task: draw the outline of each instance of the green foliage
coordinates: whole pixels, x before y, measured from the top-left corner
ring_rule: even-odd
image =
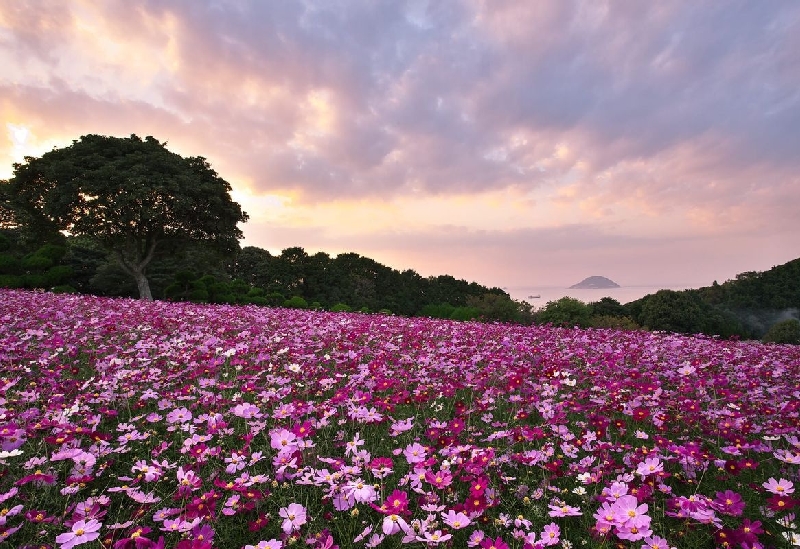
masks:
[[[648,329],[690,334],[702,332],[703,324],[703,312],[699,298],[695,295],[685,291],[659,290],[644,302],[638,322]]]
[[[9,288],[15,289],[24,287],[24,280],[22,276],[13,275],[7,274],[0,274],[0,287]]]
[[[65,294],[67,293],[72,294],[76,294],[78,293],[76,289],[69,285],[60,285],[52,288],[52,293]]]
[[[67,265],[56,265],[45,271],[46,286],[51,287],[63,285],[67,283],[71,279],[73,272],[71,267]]]
[[[431,304],[424,306],[418,315],[431,318],[449,319],[455,310],[454,306],[448,303],[440,303],[436,304]]]
[[[776,343],[800,345],[800,322],[796,319],[788,319],[776,323],[769,329],[761,340],[766,343]]]
[[[729,312],[704,300],[700,291],[696,290],[675,291],[671,290],[661,290],[655,294],[649,295],[626,307],[634,320],[647,329],[691,334],[698,333],[721,336],[725,338],[747,336],[748,332],[737,318]]]
[[[589,306],[592,316],[596,316],[625,317],[627,314],[625,307],[618,301],[610,297],[603,297],[598,301],[589,303]]]
[[[41,271],[50,268],[54,263],[51,259],[45,256],[37,254],[31,254],[22,259],[21,266],[24,271]]]
[[[575,327],[573,326],[588,327],[591,322],[591,307],[585,304],[579,300],[571,297],[566,296],[554,301],[548,302],[544,308],[536,314],[537,322],[558,326]]]
[[[282,306],[286,298],[282,293],[278,292],[272,292],[267,294],[264,298],[269,306]]]
[[[599,316],[592,316],[590,320],[590,326],[594,328],[599,328],[631,331],[640,329],[640,326],[634,321],[630,317],[624,316],[601,315]]]
[[[19,259],[8,253],[0,253],[0,274],[4,274],[8,275],[15,274],[19,274],[21,271],[21,267]]]
[[[18,248],[0,254],[0,286],[13,288],[48,289],[68,283],[73,273],[72,268],[68,265],[58,263],[64,256],[67,250],[62,246],[46,244],[21,258],[13,253],[22,251]]]
[[[490,321],[522,323],[523,324],[530,324],[533,318],[530,305],[524,302],[517,302],[504,293],[489,292],[478,296],[471,296],[467,298],[467,306],[478,310],[478,318]]]
[[[331,311],[334,312],[351,312],[352,308],[348,305],[343,303],[338,303],[331,307]]]
[[[481,315],[481,311],[477,307],[463,306],[454,308],[449,318],[453,320],[468,321],[478,319]]]

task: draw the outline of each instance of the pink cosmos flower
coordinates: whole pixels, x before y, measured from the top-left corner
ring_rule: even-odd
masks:
[[[601,534],[609,533],[617,523],[616,510],[611,502],[603,502],[600,508],[593,516],[596,520],[595,529]]]
[[[409,502],[408,495],[406,492],[395,489],[387,498],[385,504],[381,507],[381,511],[390,514],[400,514],[404,513],[408,510]]]
[[[742,513],[746,505],[742,498],[742,496],[737,493],[730,490],[726,490],[723,492],[717,492],[716,497],[712,504],[715,509],[723,513],[733,516],[740,516]]]
[[[621,539],[632,541],[636,541],[641,540],[652,535],[652,530],[649,529],[650,517],[647,517],[647,523],[645,526],[625,525],[618,527],[616,535]]]
[[[345,455],[349,455],[353,454],[357,452],[360,446],[364,445],[364,440],[360,438],[360,433],[356,433],[353,439],[347,442],[345,450]]]
[[[453,479],[452,474],[445,470],[441,470],[437,473],[433,473],[433,472],[429,470],[425,472],[425,480],[436,488],[441,489],[445,488],[451,484]]]
[[[456,530],[461,529],[469,525],[471,521],[464,513],[460,512],[457,513],[453,510],[451,510],[446,513],[442,513],[442,517],[445,524]]]
[[[245,545],[244,549],[282,549],[283,543],[273,538],[267,541],[261,541],[255,545]]]
[[[429,545],[436,545],[440,543],[446,542],[452,538],[452,534],[443,534],[441,530],[437,530],[434,532],[426,532],[421,536],[417,536],[415,540],[423,542]],[[507,544],[505,547],[508,548]]]
[[[551,523],[546,526],[540,534],[540,543],[546,546],[555,545],[559,542],[560,538],[560,529],[558,525],[554,523]]]
[[[307,522],[307,514],[306,509],[301,505],[296,503],[292,503],[285,507],[281,508],[279,511],[279,515],[284,518],[282,525],[283,531],[288,534],[295,530],[297,530]]]
[[[496,539],[486,538],[481,541],[480,544],[481,549],[509,549],[509,546],[498,536]]]
[[[554,517],[577,516],[583,515],[579,508],[567,505],[555,505],[551,504],[547,506],[550,508],[549,516]]]
[[[409,464],[419,463],[425,461],[427,454],[427,448],[416,442],[409,445],[404,449],[403,453],[407,460]]]
[[[481,530],[476,530],[471,533],[467,543],[468,547],[477,547],[483,542],[485,538],[485,533]]]
[[[674,547],[671,547],[667,541],[667,540],[658,536],[653,536],[644,538],[644,543],[641,547],[641,549],[674,549]]]
[[[636,473],[644,477],[651,475],[656,474],[663,471],[663,463],[656,457],[651,458],[647,458],[637,466]]]
[[[173,410],[167,414],[167,419],[168,423],[172,424],[177,423],[185,423],[191,420],[193,416],[191,412],[186,407],[181,407]]]
[[[369,467],[373,475],[377,478],[382,479],[392,473],[393,469],[393,463],[390,458],[379,457],[375,458],[369,463]]]
[[[625,525],[641,527],[645,521],[644,516],[649,524],[649,519],[646,515],[648,508],[648,504],[639,504],[636,496],[626,495],[619,498],[613,505],[615,520],[616,525]]]
[[[398,514],[390,514],[384,518],[382,525],[382,530],[385,535],[392,535],[401,531],[405,532],[410,528],[407,522]]]
[[[271,440],[270,444],[272,448],[277,450],[280,452],[293,452],[296,447],[297,441],[297,436],[292,432],[286,429],[276,429],[270,432]]]
[[[182,466],[178,468],[177,473],[176,473],[179,486],[179,493],[184,494],[199,489],[202,485],[202,480],[193,470],[184,470]]]
[[[390,436],[397,436],[403,432],[407,431],[413,428],[413,418],[409,418],[397,421],[392,424],[390,432]]]
[[[257,419],[263,417],[258,406],[251,403],[242,403],[237,405],[232,409],[232,413],[236,416],[245,419],[250,419],[254,418]]]
[[[2,435],[2,439],[0,442],[0,450],[9,452],[19,448],[26,442],[26,431],[22,429],[15,429],[10,429],[4,430],[5,434]]]
[[[89,521],[80,520],[74,523],[71,531],[61,534],[56,537],[56,542],[60,544],[60,549],[70,549],[75,546],[83,544],[95,540],[100,536],[99,531],[103,524],[91,518]]]
[[[793,483],[790,481],[782,478],[777,481],[772,477],[771,477],[761,485],[773,494],[784,495],[792,494],[794,491]]]

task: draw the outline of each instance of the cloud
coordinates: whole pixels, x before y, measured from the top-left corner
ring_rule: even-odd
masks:
[[[334,224],[354,226],[346,241],[395,254],[437,254],[429,245],[437,242],[464,264],[481,264],[465,250],[480,248],[497,263],[492,247],[519,255],[534,240],[537,252],[554,257],[573,246],[582,251],[586,240],[557,233],[557,226],[601,228],[598,234],[645,238],[613,242],[648,257],[658,238],[736,239],[760,237],[792,258],[798,252],[791,235],[800,232],[800,220],[793,210],[800,201],[800,60],[800,6],[790,1],[732,4],[490,0],[379,2],[355,0],[288,2],[109,1],[100,3],[77,1],[64,3],[13,2],[0,6],[0,106],[5,122],[30,131],[27,154],[38,154],[87,133],[153,135],[183,155],[202,155],[254,205],[284,203],[272,216],[283,224],[268,229],[336,246],[345,237]],[[369,241],[369,222],[379,216],[397,221],[403,246],[382,229]],[[434,205],[441,213],[437,228],[408,212],[415,209],[429,216]],[[0,145],[0,161],[19,154],[8,139]],[[300,223],[314,227],[309,234],[297,232]],[[478,208],[481,200],[501,206]],[[410,237],[406,223],[420,228]],[[442,226],[461,227],[452,234]]]

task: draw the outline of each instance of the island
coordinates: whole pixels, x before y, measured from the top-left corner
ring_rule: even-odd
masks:
[[[618,284],[607,278],[602,276],[590,276],[582,281],[569,287],[569,289],[599,289],[620,288]]]

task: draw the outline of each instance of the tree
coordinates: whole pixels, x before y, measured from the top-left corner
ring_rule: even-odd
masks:
[[[601,316],[622,317],[626,316],[626,311],[624,306],[618,301],[610,297],[603,297],[598,301],[590,303],[589,304],[592,316]]]
[[[121,268],[135,280],[141,299],[153,300],[145,271],[157,253],[166,254],[189,242],[203,243],[226,255],[234,252],[242,235],[236,224],[249,218],[230,197],[231,186],[215,172],[204,157],[182,157],[167,150],[166,145],[149,136],[143,140],[136,135],[126,138],[86,135],[67,147],[53,150],[38,158],[26,157],[24,163],[14,165],[14,176],[2,185],[1,195],[5,209],[14,212],[14,219],[30,224],[38,233],[54,229],[76,236],[87,236],[95,239],[114,255]]]
[[[701,300],[696,292],[668,290],[664,289],[657,292],[648,298],[643,304],[638,322],[649,329],[691,334],[703,332],[705,317]]]
[[[538,312],[537,316],[539,322],[552,324],[556,326],[571,326],[589,327],[591,318],[591,307],[579,300],[568,296],[565,296],[557,300],[548,302],[544,309]]]

